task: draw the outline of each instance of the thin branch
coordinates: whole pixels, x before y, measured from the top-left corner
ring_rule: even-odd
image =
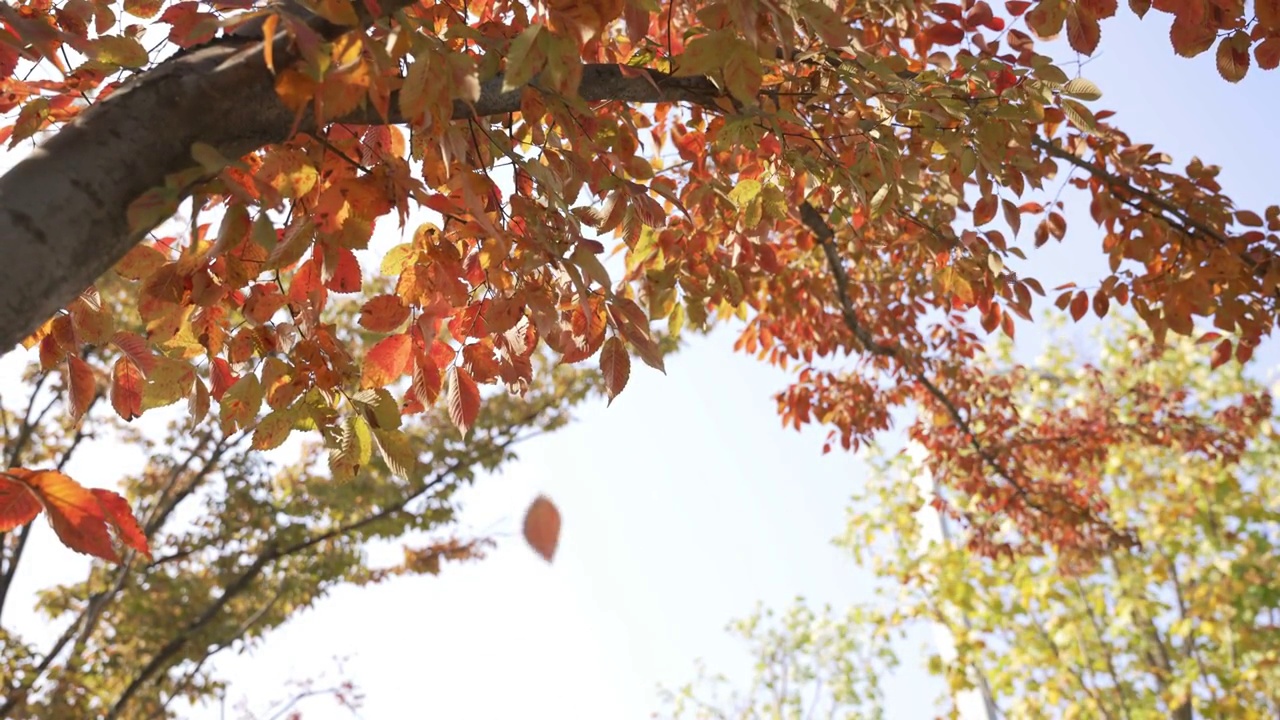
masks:
[[[131,698],[186,645],[192,635],[213,621],[221,610],[233,599],[248,589],[270,562],[278,557],[277,549],[272,541],[268,541],[264,550],[244,572],[232,584],[228,585],[216,601],[160,649],[151,660],[128,685],[106,715],[104,720],[113,720],[118,717]]]
[[[1185,233],[1194,230],[1212,239],[1222,247],[1228,246],[1228,238],[1219,231],[1193,218],[1184,211],[1163,198],[1137,187],[1133,184],[1095,164],[1081,158],[1048,140],[1032,134],[1030,143],[1052,157],[1066,162],[1105,182],[1114,190],[1119,190],[1137,197],[1162,213],[1166,213],[1182,225]],[[1257,262],[1243,258],[1256,269]]]
[[[951,419],[967,438],[970,446],[982,461],[991,467],[997,475],[1011,485],[1027,505],[1042,512],[1046,511],[1029,496],[1024,486],[1015,480],[1010,473],[980,442],[976,433],[953,400],[943,391],[922,370],[909,368],[905,354],[900,347],[877,342],[870,332],[863,327],[858,319],[849,291],[849,280],[835,243],[835,232],[815,206],[806,200],[800,207],[800,219],[819,239],[836,286],[843,322],[867,352],[898,360],[904,370],[944,407]]]

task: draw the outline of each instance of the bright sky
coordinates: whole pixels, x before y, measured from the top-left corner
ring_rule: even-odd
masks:
[[[869,578],[828,544],[842,527],[845,502],[864,473],[856,459],[838,452],[821,456],[822,430],[798,434],[780,428],[771,394],[785,386],[787,376],[731,351],[732,334],[718,331],[667,360],[667,377],[636,363],[630,386],[611,407],[591,406],[571,428],[529,443],[503,474],[483,479],[465,498],[465,528],[509,533],[487,561],[448,569],[438,578],[401,579],[379,588],[342,590],[276,632],[254,655],[224,657],[216,664],[231,682],[226,718],[236,700],[246,695],[259,710],[286,693],[282,683],[291,678],[334,674],[336,656],[367,695],[363,718],[464,718],[468,720],[645,718],[658,707],[655,685],[675,686],[693,678],[693,659],[703,657],[713,671],[746,672],[742,644],[722,631],[728,620],[748,614],[758,601],[781,607],[796,595],[837,604],[867,596]],[[1280,109],[1280,74],[1254,71],[1237,87],[1218,78],[1212,58],[1177,59],[1168,46],[1166,17],[1154,12],[1141,24],[1123,9],[1120,17],[1103,23],[1103,54],[1082,69],[1106,94],[1094,107],[1118,110],[1116,122],[1136,140],[1151,142],[1184,164],[1193,154],[1224,167],[1221,182],[1241,206],[1260,210],[1277,199],[1274,170],[1280,163],[1274,123]],[[1046,248],[1017,270],[1040,278],[1047,288],[1102,268],[1098,236],[1085,202],[1071,206],[1067,243]],[[20,629],[43,634],[28,611],[36,587],[83,572],[83,560],[56,544],[42,522],[9,600]],[[539,492],[552,497],[565,517],[559,553],[551,566],[538,559],[517,536],[522,511]],[[927,718],[941,685],[911,665],[911,656],[890,687],[890,718]],[[81,465],[80,481],[108,488],[138,458],[101,455]],[[350,717],[321,700],[304,706],[308,720]],[[1019,348],[1034,353],[1043,338],[1033,327],[1019,326]],[[1274,342],[1257,362],[1261,372],[1275,364]],[[191,717],[220,718],[219,707],[205,707]],[[10,379],[15,356],[0,362]]]

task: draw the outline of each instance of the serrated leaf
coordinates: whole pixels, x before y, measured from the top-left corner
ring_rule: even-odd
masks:
[[[113,368],[112,381],[110,393],[111,404],[121,418],[128,421],[140,416],[142,411],[142,395],[144,380],[140,370],[130,359],[121,357],[117,360]]]
[[[542,52],[536,50],[538,39],[543,29],[542,25],[534,23],[529,26],[513,39],[508,51],[503,78],[502,91],[506,92],[527,85],[540,70],[545,62]]]
[[[352,400],[367,411],[375,429],[394,430],[400,427],[401,423],[400,413],[397,404],[389,391],[384,388],[378,388],[361,391],[352,396]]]
[[[21,468],[12,468],[0,474],[0,533],[32,521],[41,509],[45,512],[57,536],[68,547],[76,551],[114,562],[120,561],[113,540],[113,531],[116,540],[150,558],[150,552],[145,538],[125,499],[114,492],[98,489],[87,489],[65,474],[51,470],[34,471]]]
[[[361,388],[382,387],[398,379],[410,370],[412,342],[408,334],[396,334],[383,339],[371,348],[365,359],[361,382]]]
[[[1062,108],[1064,113],[1074,126],[1084,132],[1091,134],[1096,134],[1096,120],[1092,112],[1084,105],[1074,100],[1064,98],[1062,101]]]
[[[617,336],[612,336],[606,340],[602,348],[600,358],[600,369],[605,381],[609,404],[625,387],[629,379],[630,369],[630,357],[622,340]]]
[[[89,408],[96,392],[96,378],[91,366],[79,357],[74,355],[68,355],[67,387],[68,393],[68,408],[73,419],[79,420]]]
[[[293,430],[297,413],[289,409],[281,409],[267,414],[258,424],[254,431],[252,439],[252,447],[257,450],[270,450],[278,447],[285,442]]]
[[[1081,77],[1077,77],[1070,80],[1062,86],[1061,91],[1067,95],[1081,100],[1090,101],[1094,101],[1099,99],[1103,96],[1100,88],[1090,80]]]
[[[466,369],[451,364],[446,374],[448,387],[447,394],[447,400],[450,417],[464,437],[474,425],[478,414],[480,403],[479,390],[472,376]]]
[[[763,186],[758,180],[752,179],[745,179],[739,181],[729,193],[730,200],[740,209],[744,207],[751,201],[760,195]]]
[[[418,457],[411,440],[404,432],[396,430],[387,430],[373,429],[374,441],[380,455],[392,474],[400,478],[411,479],[417,476]]]
[[[379,295],[366,302],[361,309],[358,322],[363,327],[374,332],[391,332],[399,328],[409,316],[410,310],[397,295]]]

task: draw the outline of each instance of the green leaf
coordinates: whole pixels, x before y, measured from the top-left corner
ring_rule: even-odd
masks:
[[[1082,100],[1089,101],[1099,100],[1102,96],[1102,93],[1098,86],[1091,81],[1081,77],[1077,77],[1070,80],[1062,86],[1061,90],[1063,94]]]
[[[745,179],[739,181],[729,193],[730,200],[740,209],[759,196],[762,190],[762,185],[758,180],[752,179]]]

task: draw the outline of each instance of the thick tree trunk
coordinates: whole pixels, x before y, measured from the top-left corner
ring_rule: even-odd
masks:
[[[194,166],[190,149],[197,140],[210,144],[228,157],[238,157],[265,144],[285,138],[294,116],[277,98],[271,76],[261,61],[261,42],[226,42],[204,47],[159,66],[86,111],[0,178],[0,353],[9,349],[113,266],[140,237],[127,231],[126,211],[131,202],[150,189],[162,186],[167,175]]]
[[[128,206],[146,191],[163,186],[167,176],[195,166],[190,149],[198,141],[213,147],[226,157],[236,158],[272,142],[284,141],[296,119],[275,93],[272,73],[265,67],[261,40],[240,37],[225,39],[180,55],[145,73],[78,117],[0,178],[0,351],[2,355],[110,269],[150,228],[130,234],[126,218]],[[704,77],[673,77],[653,71],[623,73],[617,65],[587,65],[579,94],[588,101],[664,102],[675,101],[706,102],[722,93]],[[476,104],[455,104],[454,118],[479,117],[519,111],[521,89],[503,92],[501,76],[486,81]],[[284,32],[274,37],[277,66],[295,57]],[[384,122],[368,110],[348,121],[366,123]]]

